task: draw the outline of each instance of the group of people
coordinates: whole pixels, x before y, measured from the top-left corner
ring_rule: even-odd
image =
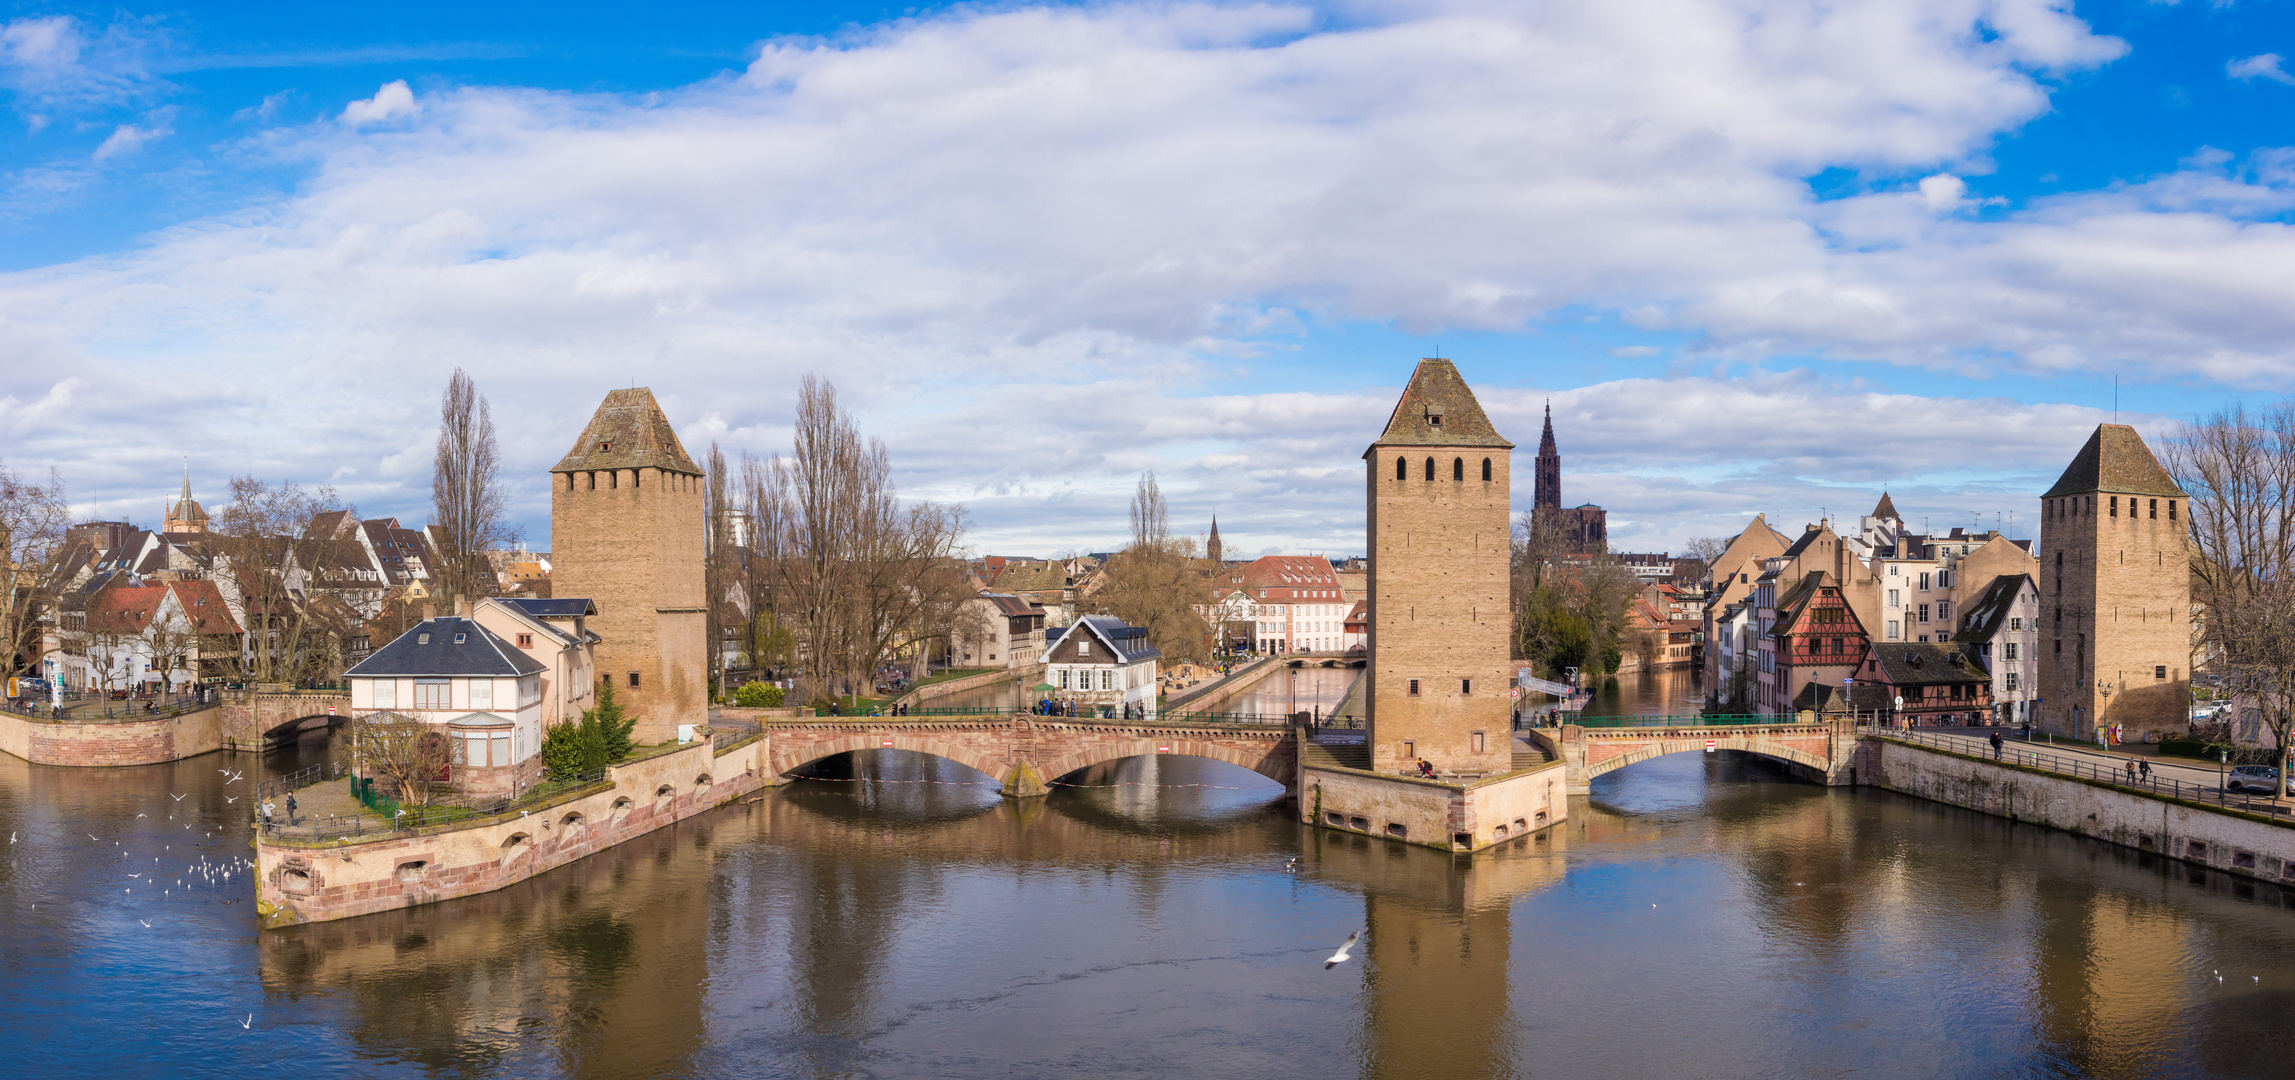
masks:
[[[258,821],[267,829],[277,824],[277,810],[271,798],[267,796],[258,805]],[[286,824],[293,827],[297,822],[296,816],[298,804],[294,794],[290,791],[286,796],[284,802],[286,813]]]

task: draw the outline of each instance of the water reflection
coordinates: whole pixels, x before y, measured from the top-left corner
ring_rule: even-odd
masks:
[[[246,846],[222,766],[290,766],[324,747],[301,747],[265,763],[219,755],[145,770],[60,770],[0,759],[0,828],[22,834],[0,865],[0,906],[11,918],[0,982],[19,1071],[47,1075],[291,1067],[313,1073],[499,1076],[846,1075],[1561,1076],[2077,1075],[2106,1077],[2279,1075],[2293,1046],[2283,1019],[2295,982],[2295,913],[2281,890],[2200,873],[2080,839],[1886,794],[1813,788],[1743,754],[1674,755],[1606,774],[1561,826],[1471,859],[1299,826],[1280,810],[1280,787],[1232,765],[1156,756],[1111,762],[1044,800],[1009,802],[960,767],[887,751],[854,756],[842,771],[876,783],[799,782],[494,894],[346,922],[258,934],[238,881],[201,886],[189,904],[125,893],[151,856],[221,864]],[[1325,972],[1319,960],[1355,927],[1367,932],[1356,963]]]
[[[1644,670],[1604,679],[1597,685],[1583,715],[1591,717],[1612,716],[1694,716],[1702,711],[1704,697],[1700,671],[1692,666]]]
[[[1333,714],[1364,669],[1358,668],[1306,666],[1280,668],[1217,706],[1219,712],[1267,715],[1287,715],[1295,712],[1312,711],[1319,717],[1328,717]]]

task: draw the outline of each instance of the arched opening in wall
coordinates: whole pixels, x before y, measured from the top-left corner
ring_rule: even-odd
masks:
[[[1436,475],[1436,465],[1435,460],[1432,456],[1425,458],[1424,467],[1424,479],[1429,482],[1435,481]]]
[[[311,877],[305,869],[289,867],[283,869],[277,874],[276,881],[281,892],[288,895],[300,896],[309,894],[312,886]]]
[[[826,755],[789,770],[785,775],[800,782],[787,788],[783,797],[848,812],[852,809],[893,814],[968,815],[1003,802],[999,779],[951,758],[899,748],[880,747]]]
[[[1463,458],[1454,458],[1453,467],[1453,478],[1454,482],[1462,482],[1464,479],[1464,467]]]
[[[1151,752],[1099,762],[1059,777],[1047,777],[1051,790],[1050,805],[1087,822],[1129,829],[1162,829],[1176,826],[1215,828],[1233,827],[1264,816],[1271,804],[1281,801],[1288,790],[1284,784],[1243,765],[1219,759],[1174,752]]]
[[[583,474],[586,479],[586,485],[588,490],[596,490],[596,471],[590,471]]]
[[[634,805],[632,798],[625,796],[616,799],[611,806],[610,821],[614,824],[619,824],[627,818]]]
[[[675,791],[673,785],[663,784],[657,788],[654,805],[657,810],[668,807],[675,798]]]
[[[609,489],[618,489],[620,470],[612,470],[608,472],[609,484]]]
[[[586,820],[583,815],[577,812],[569,812],[562,817],[558,824],[558,842],[562,845],[577,842],[586,834]]]
[[[1801,785],[1813,783],[1799,767],[1784,759],[1747,751],[1721,748],[1709,753],[1697,748],[1642,759],[1592,778],[1589,797],[1597,803],[1635,813],[1647,813],[1697,809],[1747,790],[1750,785]]]
[[[500,843],[500,861],[507,863],[523,858],[532,847],[530,835],[522,832],[511,835]]]
[[[694,790],[697,798],[706,794],[714,784],[710,774],[701,774],[694,780]]]
[[[424,879],[427,866],[427,860],[410,860],[400,863],[395,869],[395,876],[399,883],[409,885],[420,884]]]
[[[1493,466],[1492,459],[1488,458],[1483,458],[1481,465],[1481,479],[1485,482],[1489,482],[1493,480]]]
[[[1404,458],[1398,457],[1395,462],[1395,480],[1402,481],[1407,479],[1407,462]]]

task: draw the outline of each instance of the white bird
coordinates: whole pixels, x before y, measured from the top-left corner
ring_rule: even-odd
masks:
[[[251,1012],[243,1022],[243,1029],[251,1029],[252,1015]]]
[[[227,804],[235,803],[237,797],[231,797],[227,798]]]
[[[132,874],[126,875],[132,878],[140,878],[140,873]]]
[[[1301,860],[1300,856],[1293,856],[1285,863],[1285,871],[1295,871]]]
[[[12,845],[17,843],[17,833],[12,831],[9,843]]]
[[[152,924],[147,920],[142,920],[138,919],[144,927],[149,928]]]
[[[137,816],[138,819],[146,818],[148,815],[144,813],[139,813]]]
[[[187,793],[183,794],[171,794],[172,799],[179,802],[187,796]]]
[[[1350,934],[1346,941],[1323,963],[1326,971],[1340,963],[1346,962],[1351,959],[1350,950],[1358,943],[1361,931],[1358,929]]]

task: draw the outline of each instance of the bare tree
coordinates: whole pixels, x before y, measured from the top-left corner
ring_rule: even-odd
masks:
[[[1730,542],[1729,538],[1707,536],[1691,538],[1684,546],[1683,557],[1697,560],[1709,566],[1718,560],[1726,551]]]
[[[0,557],[6,560],[0,571],[6,575],[4,606],[0,606],[0,677],[22,674],[40,654],[44,620],[51,619],[57,597],[64,583],[57,572],[69,519],[62,482],[52,470],[45,483],[28,481],[0,464]]]
[[[449,602],[459,599],[476,600],[496,593],[498,578],[489,556],[490,550],[516,542],[516,535],[505,517],[504,495],[499,482],[499,456],[488,404],[465,371],[457,368],[443,393],[433,476],[433,519],[438,539],[439,585]]]
[[[412,805],[425,805],[431,801],[432,787],[449,763],[447,734],[436,726],[395,712],[379,712],[360,717],[351,724],[354,760],[363,775],[385,777],[395,790],[397,800]]]
[[[217,518],[212,544],[219,565],[218,584],[237,605],[246,636],[238,666],[240,677],[259,682],[289,682],[328,675],[341,662],[342,638],[352,632],[359,606],[356,600],[375,584],[360,576],[368,573],[363,553],[354,553],[355,541],[342,540],[314,525],[321,515],[356,515],[324,487],[307,492],[292,482],[273,487],[250,475],[231,480],[232,501]]]
[[[724,648],[727,637],[727,605],[733,601],[735,583],[743,571],[736,542],[738,509],[733,505],[726,460],[719,446],[713,440],[707,459],[705,483],[705,549],[704,553],[705,635],[708,645],[707,671],[711,686],[724,688]]]
[[[2295,405],[2281,403],[2252,412],[2240,404],[2184,427],[2165,447],[2168,467],[2188,495],[2194,614],[2204,621],[2200,631],[2204,650],[2246,708],[2257,710],[2272,735],[2280,766],[2279,796],[2286,795],[2291,728],[2295,728],[2295,553],[2289,546],[2295,543]]]
[[[1174,538],[1169,534],[1167,506],[1153,472],[1145,472],[1137,483],[1130,507],[1131,541],[1124,550],[1113,555],[1101,572],[1104,582],[1093,598],[1094,606],[1148,632],[1148,641],[1171,660],[1206,659],[1212,649],[1211,625],[1205,616],[1211,601],[1210,575],[1213,569],[1198,558],[1193,537]]]

